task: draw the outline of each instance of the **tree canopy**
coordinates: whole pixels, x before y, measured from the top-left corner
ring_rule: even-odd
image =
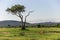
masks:
[[[25,7],[22,5],[18,5],[20,4],[16,5],[15,5],[10,8],[7,8],[7,10],[5,10],[14,14],[17,14],[17,12],[22,13],[20,12],[25,12]]]

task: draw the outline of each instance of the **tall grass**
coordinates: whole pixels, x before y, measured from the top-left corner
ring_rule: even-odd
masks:
[[[0,28],[0,40],[59,40],[60,36],[60,33],[56,33],[60,31],[60,28],[26,28],[29,30],[22,30],[19,28]]]

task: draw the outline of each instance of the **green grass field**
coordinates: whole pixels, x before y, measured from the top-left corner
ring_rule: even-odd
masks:
[[[19,28],[0,28],[0,40],[60,40],[60,28],[26,28],[29,30],[23,30],[23,31]]]

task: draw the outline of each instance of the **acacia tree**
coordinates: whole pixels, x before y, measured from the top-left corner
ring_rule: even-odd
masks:
[[[19,5],[15,5],[10,8],[7,8],[6,11],[9,12],[14,15],[18,16],[21,20],[22,26],[22,30],[26,29],[25,28],[24,24],[23,23],[23,17],[22,13],[25,12],[25,6],[21,5],[17,4]]]

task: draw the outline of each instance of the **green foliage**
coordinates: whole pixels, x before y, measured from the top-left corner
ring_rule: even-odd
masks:
[[[14,14],[18,12],[21,13],[21,12],[25,12],[25,7],[22,5],[17,4],[17,5],[12,6],[11,8],[7,8],[7,10],[6,11],[14,13]]]

